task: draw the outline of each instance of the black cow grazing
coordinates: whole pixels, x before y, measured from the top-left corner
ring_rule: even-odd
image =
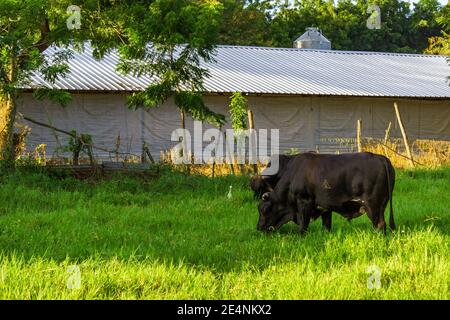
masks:
[[[253,190],[255,199],[260,199],[264,193],[273,191],[276,185],[281,178],[285,172],[289,162],[294,158],[303,156],[303,154],[298,154],[294,155],[274,155],[271,157],[278,157],[279,168],[276,174],[267,174],[267,168],[262,171],[260,175],[253,176],[250,182],[250,188]],[[273,162],[269,160],[268,167],[270,167]],[[309,151],[305,153],[316,153],[313,151]]]
[[[264,193],[259,205],[259,214],[258,229],[267,231],[277,228],[290,221],[298,223],[301,234],[307,230],[310,220],[322,216],[323,225],[326,229],[331,230],[331,211],[337,212],[349,219],[357,217],[366,212],[374,227],[386,233],[384,213],[388,200],[390,204],[390,215],[389,224],[392,231],[395,227],[392,205],[392,194],[395,182],[395,172],[388,158],[383,156],[365,152],[339,155],[332,155],[308,153],[293,157],[288,163],[282,176],[273,191]]]
[[[255,199],[260,199],[264,193],[273,191],[276,185],[281,178],[285,171],[290,160],[298,155],[275,155],[271,157],[278,157],[279,168],[276,174],[270,174],[272,175],[265,174],[266,169],[261,172],[261,175],[257,175],[253,177],[250,182],[250,188],[253,190]],[[272,161],[269,161],[268,166],[270,168]]]
[[[267,174],[265,169],[260,175],[253,176],[250,182],[250,188],[253,190],[255,199],[261,199],[263,194],[274,190],[278,182],[286,171],[289,162],[294,158],[303,157],[303,154],[298,154],[294,155],[275,155],[271,157],[278,157],[279,168],[276,174]],[[319,208],[316,208],[311,218],[316,219],[319,217],[322,217],[322,223],[327,230],[331,230],[331,221],[329,217],[331,213],[328,214]],[[347,219],[350,220],[356,216],[348,216]],[[309,151],[305,153],[317,153],[314,151]],[[268,166],[270,168],[272,161],[269,161]]]

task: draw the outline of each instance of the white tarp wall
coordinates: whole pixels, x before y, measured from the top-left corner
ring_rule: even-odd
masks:
[[[401,137],[393,109],[394,99],[346,97],[248,96],[249,106],[253,112],[256,129],[280,129],[280,152],[296,147],[299,151],[318,150],[325,153],[335,152],[337,149],[351,151],[352,146],[339,140],[355,137],[357,119],[362,119],[363,126],[362,137],[382,138],[389,122],[392,122],[391,137]],[[126,106],[126,95],[109,93],[101,94],[73,94],[73,101],[66,107],[46,101],[36,101],[31,93],[21,94],[19,101],[19,109],[21,113],[33,119],[67,131],[74,129],[79,133],[92,134],[94,146],[110,150],[115,150],[118,135],[120,134],[120,152],[141,155],[143,141],[147,142],[154,158],[159,160],[160,152],[169,149],[177,142],[171,142],[171,131],[181,127],[180,114],[171,100],[156,109],[131,111]],[[450,140],[450,100],[412,100],[398,99],[400,110],[410,140],[423,139]],[[68,136],[40,126],[24,121],[32,130],[27,140],[27,150],[32,151],[39,144],[46,144],[47,156],[63,156],[61,148],[67,144]],[[226,128],[230,128],[228,109],[229,97],[222,95],[205,96],[205,101],[212,110],[227,115],[228,123]],[[99,158],[110,158],[109,153],[95,148],[94,155]],[[186,126],[192,133],[193,121],[188,117]],[[212,126],[204,124],[204,130]]]

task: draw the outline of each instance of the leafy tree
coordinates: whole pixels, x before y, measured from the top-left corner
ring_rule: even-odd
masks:
[[[443,6],[441,11],[441,6],[438,0],[421,0],[414,4],[414,9],[410,19],[411,19],[411,34],[410,36],[411,46],[418,51],[421,52],[427,47],[427,43],[429,38],[438,36],[443,29],[440,19],[443,13],[444,8]]]
[[[220,37],[221,43],[230,44],[264,45],[280,47],[291,47],[294,40],[304,32],[307,27],[319,27],[323,33],[332,43],[333,49],[341,50],[405,52],[422,52],[427,46],[427,38],[434,36],[439,36],[441,29],[439,19],[449,21],[448,15],[445,19],[442,13],[445,7],[441,6],[437,0],[421,0],[411,8],[410,3],[403,0],[308,0],[287,1],[279,0],[276,1],[229,1],[235,5],[229,5],[227,1],[223,1],[225,8],[224,21]],[[381,10],[381,29],[368,29],[366,23],[369,16],[367,12],[368,5],[377,4]],[[247,33],[240,30],[244,29],[252,31]],[[252,17],[247,13],[252,11]]]
[[[115,42],[111,41],[111,47],[118,47],[121,59],[117,69],[121,72],[138,76],[145,75],[152,77],[155,81],[144,90],[133,94],[128,99],[129,108],[156,108],[171,97],[181,112],[182,127],[185,128],[185,115],[189,115],[195,119],[210,122],[220,127],[225,121],[225,117],[210,110],[205,104],[202,97],[204,78],[208,76],[208,71],[201,66],[201,61],[213,61],[213,52],[219,31],[222,6],[217,1],[195,0],[157,0],[153,1],[134,1],[129,3],[125,1],[119,4],[126,16],[116,17],[118,35]],[[108,51],[98,41],[100,53]]]
[[[201,95],[203,79],[209,75],[201,66],[201,61],[212,61],[212,54],[219,30],[222,6],[215,0],[140,0],[136,1],[120,0],[111,1],[91,0],[84,1],[54,0],[50,1],[38,0],[5,0],[0,3],[0,158],[9,162],[13,160],[12,144],[13,130],[17,109],[15,102],[18,90],[26,84],[33,72],[40,72],[47,82],[51,83],[68,72],[67,61],[70,57],[69,44],[72,48],[82,50],[85,40],[90,39],[94,49],[94,57],[101,58],[112,49],[118,49],[121,57],[119,71],[140,75],[146,74],[152,76],[155,82],[143,91],[132,95],[129,100],[130,108],[155,107],[172,97],[181,111],[183,119],[186,113],[196,119],[203,120],[220,125],[224,122],[224,116],[210,111],[204,103]],[[37,90],[35,96],[41,98],[48,97],[66,104],[71,99],[67,93],[54,90],[50,87]],[[81,28],[70,30],[66,22],[71,15],[67,11],[68,5],[78,5],[81,9]],[[54,44],[65,49],[50,57],[44,55],[44,51]]]
[[[450,34],[448,34],[444,32],[442,32],[442,36],[433,37],[429,38],[429,46],[424,51],[424,53],[431,54],[435,54],[446,55],[450,56]]]
[[[428,39],[428,47],[424,51],[424,53],[433,54],[439,54],[446,55],[450,56],[450,1],[446,6],[442,7],[441,11],[439,13],[436,18],[436,21],[439,25],[442,30],[440,35],[433,36]],[[449,60],[450,63],[450,57]]]
[[[68,69],[67,61],[71,56],[70,51],[63,49],[47,57],[43,52],[53,44],[63,46],[76,41],[82,41],[83,37],[82,33],[77,33],[75,29],[70,30],[67,25],[67,20],[71,15],[66,11],[72,1],[12,0],[1,0],[0,5],[0,159],[11,165],[14,159],[13,146],[13,132],[17,109],[16,99],[18,91],[29,83],[30,75],[34,72],[39,72],[48,83],[53,83],[58,77],[67,73]],[[53,100],[64,104],[70,100],[69,93],[53,90],[50,86],[36,90],[35,95],[39,98],[48,97]],[[97,1],[84,1],[85,5]]]
[[[16,115],[17,109],[14,99],[20,82],[33,70],[40,68],[44,62],[44,57],[39,54],[48,47],[51,41],[49,34],[49,22],[46,16],[43,16],[42,4],[38,1],[29,1],[24,4],[20,1],[11,1],[10,0],[0,2],[0,113],[0,159],[9,161],[14,157],[13,144],[13,128]]]
[[[244,45],[271,46],[271,41],[267,30],[270,26],[270,16],[269,11],[273,9],[272,1],[264,0],[221,0],[223,7],[222,23],[220,28],[219,43],[223,44]]]

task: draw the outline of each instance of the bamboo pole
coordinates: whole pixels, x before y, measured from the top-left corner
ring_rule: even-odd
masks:
[[[358,152],[362,152],[361,137],[362,124],[362,120],[360,119],[358,119],[357,122],[357,134],[356,138],[357,142],[357,150]]]
[[[248,110],[248,115],[249,129],[254,129],[254,121],[253,114],[251,110]],[[258,167],[256,163],[254,163],[253,166],[253,172],[254,174],[258,174]]]
[[[387,130],[386,128],[384,142],[383,146],[385,155],[386,157],[388,156],[387,149],[387,144],[389,139],[391,126],[392,124],[390,121]]]
[[[406,132],[402,121],[397,103],[398,102],[394,102],[394,108],[399,126],[401,131],[408,158],[410,166],[414,168],[414,164],[411,152],[408,141]]]

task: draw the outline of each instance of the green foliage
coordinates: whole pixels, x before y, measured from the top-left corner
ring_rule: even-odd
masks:
[[[214,179],[163,171],[162,177],[148,181],[122,176],[106,181],[81,181],[71,178],[54,178],[42,173],[19,169],[14,173],[8,172],[0,175],[0,268],[4,276],[0,282],[0,298],[5,299],[444,299],[449,300],[448,280],[450,276],[450,227],[448,182],[450,178],[450,169],[410,171],[398,170],[393,201],[398,230],[386,237],[374,231],[366,215],[348,222],[337,214],[333,214],[333,230],[329,233],[323,231],[320,220],[312,222],[308,234],[300,236],[294,223],[289,223],[273,234],[264,234],[256,230],[258,215],[252,192],[248,188],[248,178],[239,176],[218,177]],[[372,291],[367,288],[368,268],[373,263],[381,269],[381,289]],[[81,286],[79,290],[68,290],[68,266],[75,264],[81,269]],[[233,184],[233,198],[228,200],[226,193]]]
[[[72,3],[68,1],[53,1],[31,0],[22,1],[14,0],[0,1],[0,94],[8,92],[15,95],[18,89],[29,81],[29,76],[34,72],[41,72],[45,80],[53,84],[58,76],[62,76],[68,72],[67,60],[71,57],[70,51],[64,50],[55,53],[50,57],[44,56],[43,51],[53,44],[66,45],[78,38],[73,32],[67,29],[66,20],[68,16],[65,9]]]
[[[230,113],[233,130],[239,131],[247,129],[247,113],[248,109],[247,100],[240,92],[236,92],[231,95],[230,100],[231,98],[230,107]]]
[[[71,135],[69,139],[68,144],[62,150],[66,152],[71,152],[73,155],[73,160],[74,164],[78,165],[79,156],[82,152],[88,155],[92,163],[92,136],[88,134],[78,134],[76,130],[71,130]]]
[[[68,144],[65,148],[64,151],[75,152],[87,151],[87,149],[88,145],[92,144],[92,136],[88,134],[82,134],[78,135],[76,130],[70,130],[71,134],[72,134],[69,139]]]
[[[450,56],[450,34],[448,34],[444,32],[442,32],[442,36],[436,37],[431,37],[429,40],[429,44],[428,48],[423,53],[434,54],[446,55]]]
[[[61,104],[63,106],[67,106],[67,105],[72,99],[72,97],[70,93],[65,90],[61,90],[48,88],[38,88],[34,90],[33,94],[36,99],[39,100],[49,99],[50,101]]]
[[[58,77],[63,76],[68,72],[67,60],[72,56],[67,48],[71,44],[83,42],[86,38],[86,33],[68,30],[66,21],[69,17],[66,8],[74,2],[70,0],[57,0],[53,1],[35,0],[2,0],[0,4],[0,96],[2,100],[2,108],[6,108],[0,114],[0,122],[2,126],[0,133],[0,159],[14,165],[13,142],[13,133],[17,110],[16,99],[18,91],[25,86],[30,85],[30,76],[36,72],[40,72],[49,85],[37,91],[36,96],[42,98],[47,97],[57,100],[63,104],[69,102],[68,93],[63,93],[58,90],[52,92],[54,83]],[[65,49],[53,54],[44,55],[44,51],[53,45],[58,45]],[[84,2],[86,6],[98,1],[89,0]]]
[[[297,148],[291,148],[283,153],[286,155],[297,155],[301,153],[299,149]]]
[[[244,45],[251,45],[268,46],[272,45],[269,31],[271,20],[270,11],[274,9],[273,1],[267,0],[258,1],[238,0],[222,0],[223,8],[223,22],[220,29],[219,39],[219,43],[223,44]]]
[[[442,18],[446,11],[448,12],[449,7],[442,7],[438,1],[439,0],[421,0],[414,4],[414,9],[410,19],[411,21],[411,32],[409,36],[412,42],[411,47],[416,48],[418,52],[423,52],[428,46],[428,39],[440,35],[441,31],[450,31],[450,29],[444,27]]]
[[[276,1],[232,1],[224,0],[224,20],[220,36],[220,44],[234,44],[291,47],[294,40],[303,33],[307,27],[319,27],[323,33],[332,43],[332,48],[339,50],[354,50],[400,52],[416,52],[420,53],[428,46],[428,38],[440,35],[441,30],[449,33],[448,25],[450,5],[443,6],[436,0],[420,0],[411,7],[410,2],[399,0],[379,0],[375,1],[359,0],[346,0],[330,1],[326,0]],[[381,29],[367,29],[366,22],[369,16],[367,9],[370,4],[377,4],[381,10]]]
[[[130,108],[134,109],[142,107],[152,108],[160,105],[173,96],[179,108],[196,119],[219,125],[224,122],[224,117],[209,110],[201,100],[200,94],[203,90],[203,81],[208,75],[207,70],[201,67],[201,61],[211,61],[220,26],[222,7],[220,3],[215,1],[169,0],[156,0],[149,3],[147,1],[123,2],[119,4],[127,15],[114,15],[119,35],[111,46],[118,47],[121,59],[117,71],[138,76],[146,75],[155,81],[142,92],[132,94],[128,101]],[[98,52],[108,52],[105,48],[100,48]],[[93,42],[101,46],[102,42]]]
[[[193,119],[197,120],[206,121],[218,127],[222,127],[225,122],[225,116],[221,114],[216,113],[207,108],[204,103],[203,98],[201,94],[196,92],[181,91],[175,94],[175,102],[178,107],[192,116]]]

